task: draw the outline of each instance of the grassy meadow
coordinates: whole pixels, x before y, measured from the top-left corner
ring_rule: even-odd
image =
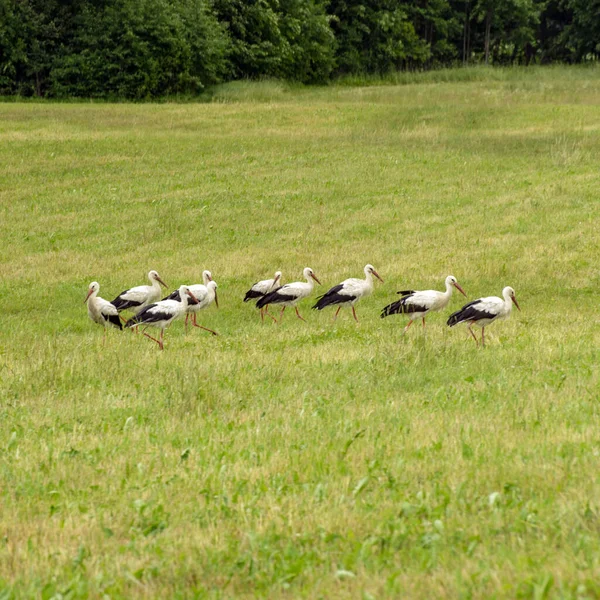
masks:
[[[600,598],[600,309],[600,69],[552,69],[459,72],[360,87],[296,88],[271,82],[230,84],[215,90],[209,103],[116,104],[10,102],[0,106],[0,598],[530,598]],[[147,270],[156,269],[171,287],[199,282],[206,267],[218,282],[220,307],[199,314],[199,322],[220,332],[218,338],[176,322],[165,334],[165,351],[143,336],[111,330],[103,346],[101,328],[89,321],[83,301],[90,281],[100,282],[100,296],[110,300],[125,288],[146,283]],[[281,269],[285,283],[300,279],[303,267],[311,266],[326,288],[348,277],[360,275],[369,261],[386,281],[357,306],[358,327],[346,309],[333,324],[333,311],[311,312],[309,300],[299,305],[305,324],[288,309],[280,326],[260,320],[256,307],[240,302],[249,285]],[[431,315],[425,333],[417,323],[403,337],[404,317],[379,318],[379,311],[402,289],[442,289],[445,275],[454,274],[471,299],[514,286],[522,311],[486,330],[486,349],[477,348],[463,328],[447,329],[444,320],[466,300],[456,293],[446,313]]]

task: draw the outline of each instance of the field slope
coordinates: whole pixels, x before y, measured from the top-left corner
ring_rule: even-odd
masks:
[[[436,82],[435,78],[394,86],[292,90],[272,83],[224,86],[210,104],[0,104],[0,591],[0,598],[300,597],[347,598],[411,597],[599,598],[600,590],[599,223],[600,69],[494,71],[465,81]],[[89,281],[100,281],[100,296],[110,299],[155,268],[172,288],[198,280],[208,267],[219,284],[220,308],[207,310],[198,320],[221,334],[217,338],[177,323],[167,331],[165,352],[141,335],[111,330],[103,346],[101,328],[89,321],[83,302]],[[306,324],[287,312],[281,326],[260,321],[257,309],[240,301],[249,285],[282,269],[285,282],[298,280],[304,266],[311,266],[326,288],[361,271],[370,261],[386,282],[358,306],[359,327],[345,310],[334,324],[331,310],[318,313],[301,304]],[[425,333],[417,324],[403,337],[404,317],[379,318],[379,311],[401,289],[440,289],[451,272],[471,297],[499,295],[504,285],[514,286],[522,311],[489,329],[488,347],[479,350],[464,330],[445,327],[448,312],[430,317]]]

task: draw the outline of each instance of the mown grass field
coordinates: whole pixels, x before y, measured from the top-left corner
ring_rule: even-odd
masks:
[[[599,402],[600,168],[600,69],[538,69],[417,78],[405,85],[292,89],[273,83],[221,87],[210,104],[0,104],[0,581],[0,598],[491,598],[600,598],[600,407]],[[127,287],[141,284],[152,267],[173,287],[198,280],[208,267],[219,285],[220,310],[208,309],[198,321],[220,332],[219,338],[175,324],[166,333],[164,353],[145,337],[111,330],[103,347],[101,328],[89,321],[83,301],[90,281],[100,281],[100,296],[110,299]],[[358,306],[359,327],[346,310],[334,325],[331,312],[315,313],[307,301],[299,307],[308,324],[287,313],[281,326],[260,322],[257,309],[240,301],[249,285],[281,268],[285,282],[297,280],[310,265],[326,287],[361,273],[370,261],[386,281]],[[451,272],[472,297],[500,294],[504,285],[513,285],[523,312],[490,328],[486,349],[478,349],[463,329],[448,330],[444,320],[465,300],[455,294],[448,312],[430,317],[425,333],[416,325],[403,337],[404,317],[378,319],[379,310],[401,289],[440,289]]]

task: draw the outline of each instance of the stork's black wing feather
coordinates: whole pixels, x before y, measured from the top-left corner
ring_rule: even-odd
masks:
[[[148,324],[171,319],[173,315],[162,311],[150,311],[158,304],[154,303],[143,308],[140,312],[130,319],[129,319],[125,325],[126,329],[141,324]]]
[[[103,318],[114,326],[121,330],[123,329],[121,322],[121,321],[118,315],[108,315],[102,314]]]
[[[280,290],[285,286],[280,286],[268,294],[265,295],[257,301],[256,306],[257,308],[261,308],[270,304],[275,304],[295,300],[296,296],[280,293]]]
[[[450,315],[447,321],[447,325],[451,327],[462,322],[477,321],[483,319],[489,319],[494,318],[494,314],[476,308],[476,306],[482,299],[477,299],[463,306],[462,308]]]
[[[179,295],[179,290],[176,290],[161,300],[165,300],[169,299],[174,300],[180,302],[181,300],[180,293]]]
[[[124,290],[113,300],[111,302],[119,312],[140,306],[143,303],[136,301],[124,299],[126,298],[121,297],[130,290]]]
[[[411,292],[399,300],[388,305],[383,308],[380,317],[383,318],[395,314],[405,314],[427,312],[428,307],[415,303],[409,301],[415,292]]]
[[[341,304],[353,301],[357,297],[353,295],[343,294],[338,293],[345,287],[341,284],[340,284],[333,287],[324,294],[318,298],[317,302],[312,308],[317,310],[321,310],[326,307],[332,305]]]
[[[265,294],[262,292],[255,290],[251,289],[247,291],[243,301],[247,302],[250,300],[263,297]]]
[[[411,295],[415,293],[415,291],[413,290],[406,290],[402,291],[398,291],[397,294],[403,296]]]

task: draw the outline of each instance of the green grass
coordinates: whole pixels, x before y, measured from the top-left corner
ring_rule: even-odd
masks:
[[[0,598],[298,597],[347,598],[600,598],[599,224],[600,70],[551,69],[449,82],[419,82],[396,86],[291,89],[274,83],[229,85],[209,104],[121,105],[17,103],[0,105],[0,423]],[[216,338],[197,330],[186,335],[180,322],[167,331],[164,352],[144,337],[112,330],[104,347],[101,328],[89,321],[83,301],[89,281],[98,280],[105,299],[141,282],[152,267],[172,286],[198,281],[204,267],[218,280],[221,309],[208,309],[199,321],[221,332]],[[404,318],[378,319],[378,312],[401,288],[441,288],[448,273],[455,275],[471,297],[500,294],[504,285],[514,286],[523,311],[489,329],[488,347],[479,350],[463,330],[445,327],[448,312],[430,317],[426,333],[415,326],[403,337]],[[261,324],[256,308],[240,301],[249,285],[281,268],[286,282],[295,280],[310,265],[326,286],[360,273],[370,261],[386,281],[358,306],[359,327],[346,310],[334,325],[331,312],[315,313],[306,301],[300,308],[308,324],[287,313],[282,325]]]

